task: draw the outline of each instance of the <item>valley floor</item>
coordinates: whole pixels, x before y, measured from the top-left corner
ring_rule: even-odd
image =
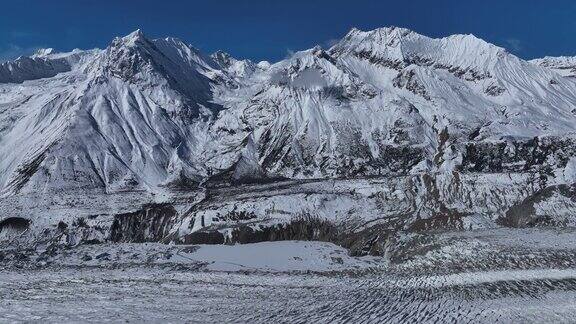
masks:
[[[59,253],[48,260],[36,261],[32,255],[26,262],[10,261],[9,257],[0,264],[0,322],[36,321],[41,322],[263,322],[327,322],[498,322],[513,323],[572,322],[576,315],[576,267],[574,263],[574,229],[493,229],[480,231],[433,234],[434,247],[418,253],[407,253],[405,259],[392,263],[381,257],[350,258],[344,249],[330,243],[289,241],[230,246],[188,246],[153,244],[104,244],[79,247]]]

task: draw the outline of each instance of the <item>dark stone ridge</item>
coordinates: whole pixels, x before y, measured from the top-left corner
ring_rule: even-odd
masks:
[[[110,240],[113,242],[132,242],[136,243],[149,242],[155,242],[160,241],[167,237],[171,228],[177,220],[177,213],[173,206],[169,204],[152,204],[144,206],[141,210],[135,212],[116,215],[110,231]]]

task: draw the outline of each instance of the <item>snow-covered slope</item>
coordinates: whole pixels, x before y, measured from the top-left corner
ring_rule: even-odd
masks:
[[[529,61],[537,65],[551,69],[566,77],[576,77],[576,57],[569,57],[563,56],[565,57],[547,57],[539,59]]]
[[[13,61],[4,62],[0,64],[0,83],[20,83],[27,80],[32,80],[53,77],[60,73],[69,71],[86,59],[91,54],[95,53],[98,50],[86,51],[75,50],[69,53],[53,53],[53,49],[39,49],[37,53],[30,57],[20,57]]]
[[[218,65],[221,69],[227,72],[236,79],[240,82],[247,79],[253,75],[257,71],[265,70],[269,67],[269,63],[265,61],[260,62],[256,64],[249,60],[239,60],[233,57],[228,53],[221,51],[217,51],[210,56]]]

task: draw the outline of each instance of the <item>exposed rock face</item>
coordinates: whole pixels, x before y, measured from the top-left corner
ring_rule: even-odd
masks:
[[[3,219],[0,223],[0,240],[10,240],[15,238],[22,234],[29,229],[30,222],[28,219],[17,217],[11,217]]]
[[[263,226],[255,228],[243,225],[233,229],[228,239],[228,243],[242,243],[240,244],[268,241],[297,240],[311,240],[336,242],[339,238],[338,230],[331,222],[320,219],[316,219],[311,217],[295,217],[290,223],[274,225],[269,227]]]
[[[576,208],[576,189],[574,185],[570,186],[566,185],[554,185],[538,191],[523,200],[509,209],[506,214],[500,221],[502,225],[514,227],[556,226],[562,227],[567,226],[576,226],[574,215]]]
[[[177,212],[172,206],[165,204],[163,205],[152,205],[146,206],[141,210],[135,212],[123,214],[119,214],[114,217],[114,221],[110,230],[110,240],[114,242],[132,242],[137,243],[161,241],[167,237],[177,218]]]
[[[471,172],[540,172],[544,176],[552,174],[554,170],[565,168],[570,159],[576,154],[576,138],[572,137],[536,137],[528,140],[505,140],[488,143],[467,143],[465,147],[465,151],[460,169]]]

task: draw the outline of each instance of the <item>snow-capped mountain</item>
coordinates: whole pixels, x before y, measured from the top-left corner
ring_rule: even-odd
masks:
[[[222,51],[209,56],[174,38],[148,40],[140,30],[113,41],[107,49],[56,54],[49,50],[32,57],[4,63],[1,88],[2,110],[0,181],[4,193],[69,188],[99,187],[107,191],[157,188],[176,183],[198,183],[207,177],[227,171],[238,161],[249,137],[256,151],[253,161],[268,177],[307,178],[401,174],[437,169],[452,170],[466,160],[464,144],[508,139],[525,140],[540,136],[570,134],[575,128],[576,83],[546,68],[553,63],[542,63],[540,68],[471,35],[457,35],[439,39],[428,38],[406,29],[391,27],[365,32],[354,29],[328,51],[319,47],[296,53],[292,57],[272,65],[235,59]]]
[[[461,163],[464,154],[463,143],[500,140],[504,138],[529,139],[536,136],[566,134],[573,131],[575,92],[574,82],[562,78],[548,69],[536,67],[495,46],[469,35],[435,39],[428,38],[405,29],[384,28],[368,32],[353,30],[328,51],[317,48],[297,53],[254,77],[255,81],[240,101],[223,103],[233,108],[223,112],[223,117],[241,110],[244,117],[234,119],[244,121],[240,129],[249,129],[260,148],[260,162],[265,169],[289,178],[327,177],[358,174],[363,175],[402,173],[428,168],[451,168]]]
[[[194,151],[201,147],[211,115],[222,108],[213,102],[214,85],[231,86],[234,81],[217,68],[214,61],[176,39],[147,40],[139,30],[125,37],[115,39],[107,49],[81,54],[87,56],[80,64],[69,65],[70,71],[56,75],[52,78],[31,80],[22,84],[2,83],[2,140],[1,177],[4,191],[19,191],[28,185],[33,190],[43,190],[69,188],[141,189],[168,183],[174,178],[194,178],[202,167]],[[51,56],[41,60],[48,62],[53,61]],[[31,78],[24,74],[20,79]]]
[[[206,228],[256,219],[268,222],[313,210],[320,216],[362,224],[384,219],[412,219],[400,226],[430,227],[423,219],[438,217],[445,223],[457,222],[461,228],[465,217],[480,218],[523,224],[533,220],[517,216],[521,212],[565,217],[574,207],[570,185],[575,182],[576,81],[562,73],[571,64],[569,59],[546,59],[528,62],[469,34],[433,39],[406,29],[390,27],[368,31],[352,30],[332,47],[307,49],[275,64],[236,59],[223,51],[207,55],[175,38],[149,39],[140,31],[113,40],[106,49],[65,53],[44,50],[29,58],[22,58],[0,65],[0,191],[3,196],[131,192],[170,193],[183,188],[193,192],[216,188],[218,193],[205,193],[203,204],[176,211],[162,206],[161,212],[144,209],[142,216],[160,212],[162,228],[146,231],[155,238],[200,231]],[[271,183],[267,195],[254,188],[254,197],[234,190],[234,184]],[[281,187],[286,180],[296,180],[296,187]],[[120,222],[109,229],[130,226]],[[321,184],[302,185],[304,180]]]

